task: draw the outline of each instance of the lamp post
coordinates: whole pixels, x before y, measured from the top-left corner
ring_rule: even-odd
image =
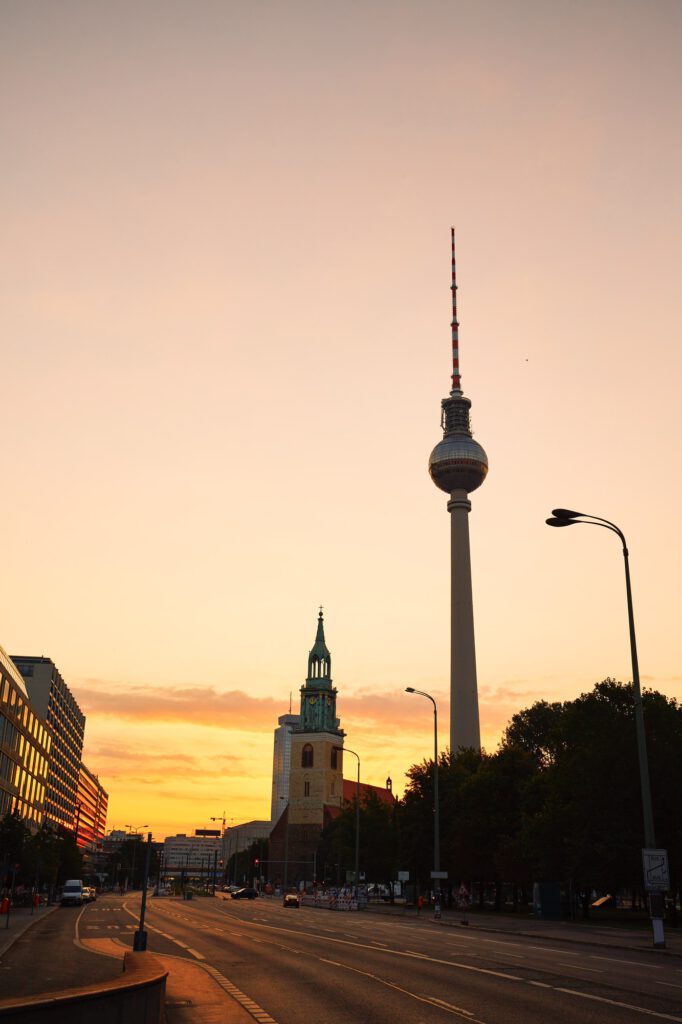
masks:
[[[616,524],[599,517],[565,509],[553,509],[551,518],[546,519],[547,526],[562,527],[579,524],[600,526],[616,534],[621,540],[624,564],[633,683],[634,707],[645,845],[650,850],[656,848],[646,738],[636,642],[629,562],[629,554],[624,534]],[[656,905],[662,899],[650,902],[653,933],[653,946],[662,949],[665,945],[662,913]]]
[[[146,854],[143,879],[139,928],[134,934],[133,950],[139,952],[146,951],[147,945],[147,933],[144,928],[145,914],[151,851],[152,833],[147,834]]]
[[[356,819],[355,852],[354,879],[355,894],[356,900],[358,897],[359,871],[359,844],[360,822],[360,757],[356,752],[346,747],[338,747],[337,749],[351,754],[357,758],[357,779],[356,802]]]
[[[438,774],[438,749],[437,726],[437,705],[433,697],[426,692],[417,690],[412,687],[407,687],[406,692],[423,696],[430,700],[434,709],[434,770],[433,774],[434,796],[434,869],[432,874],[435,884],[435,892],[434,915],[437,919],[441,917],[441,904],[440,881],[441,876],[440,867],[439,811]]]
[[[135,828],[131,825],[125,825],[124,827],[129,830],[129,833],[134,833],[136,840],[139,840],[139,834],[140,830],[150,827],[148,825],[144,824]],[[134,844],[133,848],[132,867],[131,871],[132,879],[132,884],[134,887],[134,878],[135,864],[137,844]]]
[[[285,830],[284,866],[284,883],[283,885],[284,893],[286,893],[288,889],[288,857],[289,835],[289,808],[288,797],[280,796],[279,799],[285,801],[285,806],[284,811],[287,815]]]

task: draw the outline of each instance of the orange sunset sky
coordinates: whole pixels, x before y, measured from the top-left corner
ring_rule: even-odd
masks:
[[[449,696],[449,529],[445,497],[427,477],[428,454],[440,438],[440,401],[450,389],[450,224],[456,224],[462,381],[491,468],[470,516],[479,690],[484,745],[494,751],[511,714],[539,699],[571,699],[606,676],[631,677],[622,560],[617,539],[600,530],[552,531],[543,524],[552,507],[566,506],[614,519],[629,539],[642,683],[681,699],[680,630],[680,260],[682,217],[682,6],[675,0],[480,0],[348,0],[215,0],[94,3],[90,0],[6,0],[0,5],[2,458],[0,643],[10,654],[51,656],[87,715],[84,759],[110,793],[108,827],[147,824],[157,838],[206,826],[224,811],[229,823],[269,817],[273,729],[304,681],[321,603],[346,742],[362,756],[363,781],[404,789],[406,769],[432,754],[431,705],[403,692],[408,684],[436,696],[446,746]]]

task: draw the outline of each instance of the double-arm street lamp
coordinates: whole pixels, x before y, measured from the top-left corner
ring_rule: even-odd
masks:
[[[356,752],[346,747],[336,749],[339,749],[353,755],[357,758],[357,780],[356,803],[355,857],[354,876],[355,897],[358,898],[359,870],[359,844],[360,822],[360,757]]]
[[[645,845],[650,850],[656,848],[646,738],[636,642],[629,563],[629,554],[624,534],[616,524],[599,517],[565,509],[553,509],[551,518],[546,519],[546,524],[555,527],[564,527],[579,524],[600,526],[616,534],[621,542],[624,561],[629,631],[632,668],[635,718]],[[653,945],[659,949],[665,946],[662,914],[654,913],[656,900],[651,902],[651,910],[653,937]]]
[[[441,917],[440,866],[439,810],[438,775],[438,746],[437,723],[437,706],[433,697],[426,692],[417,690],[412,687],[407,687],[406,692],[423,696],[432,702],[434,711],[434,762],[433,777],[434,799],[434,852],[433,856],[434,868],[432,875],[435,885],[435,892],[434,915],[437,919]]]

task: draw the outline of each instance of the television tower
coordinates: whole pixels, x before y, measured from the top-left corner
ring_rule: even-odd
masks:
[[[451,228],[452,267],[452,389],[449,396],[442,400],[441,424],[444,436],[432,451],[429,461],[429,472],[435,484],[451,496],[447,505],[451,522],[451,657],[450,750],[454,754],[461,748],[480,749],[480,735],[476,667],[468,515],[472,507],[468,495],[482,484],[488,472],[488,457],[479,443],[473,439],[470,423],[471,401],[463,395],[461,388],[456,291],[455,234]]]

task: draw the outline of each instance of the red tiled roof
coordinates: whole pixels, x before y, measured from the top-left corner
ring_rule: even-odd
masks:
[[[372,794],[378,798],[380,802],[387,804],[392,806],[395,802],[395,795],[387,788],[375,786],[360,782],[360,799],[361,805],[368,796]],[[357,793],[357,780],[343,779],[343,797],[344,801],[353,801]]]

